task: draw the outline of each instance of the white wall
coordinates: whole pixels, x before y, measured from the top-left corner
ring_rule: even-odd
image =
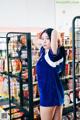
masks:
[[[55,26],[55,0],[0,0],[0,27],[49,27],[53,26],[51,27]]]
[[[79,15],[80,17],[80,3],[78,4],[72,3],[74,4],[65,3],[67,4],[62,3],[64,4],[56,4],[56,24],[57,28],[61,31],[65,31],[65,33],[68,33],[70,28],[72,27],[72,20],[75,16]]]

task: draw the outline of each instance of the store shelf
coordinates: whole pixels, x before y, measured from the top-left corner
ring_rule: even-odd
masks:
[[[33,85],[38,84],[38,81],[34,81],[33,84]]]
[[[72,89],[68,90],[65,90],[64,93],[68,93],[74,90]],[[77,87],[76,90],[80,90],[80,87]]]
[[[72,48],[72,45],[64,45],[65,48]]]
[[[40,101],[40,100],[39,96],[38,98],[34,98],[33,100],[34,102],[39,101]]]

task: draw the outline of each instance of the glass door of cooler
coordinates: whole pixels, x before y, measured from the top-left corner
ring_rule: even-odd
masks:
[[[7,111],[10,116],[10,120],[14,119],[27,120],[33,120],[33,94],[32,77],[32,65],[31,48],[31,34],[29,33],[10,32],[9,34],[8,32],[6,36],[7,40],[7,61],[8,71],[8,75],[9,97],[9,109]]]
[[[73,47],[72,45],[73,51],[73,106],[74,116],[74,120],[80,119],[80,16],[77,16],[73,19],[72,24],[72,39]]]

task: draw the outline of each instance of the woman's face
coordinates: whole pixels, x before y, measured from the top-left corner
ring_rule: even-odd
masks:
[[[51,45],[50,39],[49,38],[46,32],[44,32],[41,37],[42,41],[42,44],[45,49],[50,49]]]

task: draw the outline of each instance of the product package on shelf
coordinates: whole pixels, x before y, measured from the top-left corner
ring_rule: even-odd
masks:
[[[9,117],[8,113],[0,107],[0,120],[10,120]]]
[[[8,97],[8,79],[6,75],[2,75],[1,73],[0,78],[0,86],[1,84],[0,91],[0,96],[7,97]]]
[[[34,99],[38,97],[39,97],[38,86],[37,84],[33,86],[33,97]]]
[[[69,106],[70,102],[70,98],[68,93],[65,93],[64,98],[64,106],[67,107]]]
[[[35,106],[37,107],[34,107],[34,120],[40,120],[40,110],[39,106]]]
[[[64,38],[65,34],[66,33],[62,32],[61,31],[60,36],[63,46],[65,44],[64,41],[65,43]]]
[[[65,36],[64,40],[65,38],[65,43],[63,44],[67,45],[65,46],[70,45],[70,41],[69,36]]]
[[[67,63],[66,62],[65,69],[65,75],[68,76],[69,75],[70,65]]]

